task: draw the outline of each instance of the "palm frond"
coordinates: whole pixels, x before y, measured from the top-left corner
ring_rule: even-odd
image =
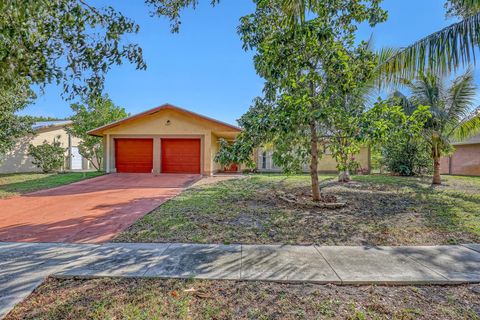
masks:
[[[474,81],[473,71],[470,68],[466,73],[456,78],[448,90],[448,93],[446,97],[446,105],[445,110],[447,114],[447,118],[453,125],[457,124],[470,115],[471,107],[475,101],[477,88]]]
[[[480,41],[480,11],[467,17],[463,20],[453,24],[416,42],[412,45],[403,49],[393,57],[384,63],[382,67],[382,71],[389,82],[397,83],[402,78],[412,79],[420,72],[431,71],[438,74],[446,74],[476,62],[475,51],[479,47]],[[465,0],[468,6],[468,1],[477,2],[479,0]]]
[[[405,95],[401,92],[397,90],[391,94],[389,99],[391,100],[393,104],[401,106],[406,115],[411,115],[417,108],[417,104],[413,103],[412,100]]]
[[[431,73],[419,73],[415,81],[411,82],[405,82],[408,80],[404,79],[402,81],[407,84],[412,93],[413,97],[417,104],[426,105],[430,106],[432,110],[435,109],[443,110],[443,105],[442,101],[445,94],[445,86],[443,78],[435,74]]]
[[[467,139],[476,134],[480,134],[480,107],[477,107],[465,120],[460,123],[458,127],[456,127],[453,133],[454,137],[460,141]]]
[[[382,48],[376,52],[377,62],[377,67],[374,73],[374,81],[376,86],[380,89],[388,89],[390,84],[384,73],[382,69],[386,63],[394,57],[399,54],[400,50],[395,48],[386,47]],[[371,41],[369,40],[369,46]]]

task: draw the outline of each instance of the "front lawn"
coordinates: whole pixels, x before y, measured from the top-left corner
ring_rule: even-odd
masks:
[[[478,285],[446,286],[403,286],[397,287],[375,286],[346,286],[303,284],[283,284],[279,283],[162,279],[116,279],[64,280],[50,278],[8,314],[5,320],[28,319],[178,319],[428,319],[480,319],[480,295],[474,291],[480,290]]]
[[[480,177],[465,177],[443,176],[444,185],[433,189],[430,185],[430,178],[409,178],[377,175],[357,176],[348,184],[337,184],[335,177],[322,175],[322,184],[325,194],[334,194],[347,203],[346,207],[339,209],[323,209],[284,201],[278,194],[291,194],[300,195],[309,193],[309,175],[253,175],[242,179],[223,181],[213,184],[202,185],[192,188],[161,206],[138,221],[114,240],[118,242],[165,242],[290,244],[351,245],[424,245],[480,242]]]
[[[99,172],[70,172],[68,173],[32,173],[0,174],[0,198],[4,198],[40,190],[56,187],[58,186],[75,182],[85,179],[94,177],[104,174]]]

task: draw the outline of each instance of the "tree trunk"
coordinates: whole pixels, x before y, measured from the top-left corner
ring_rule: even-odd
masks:
[[[341,182],[345,183],[350,181],[351,180],[350,175],[350,173],[348,169],[344,170],[346,171],[340,171],[338,179],[339,182]]]
[[[441,184],[440,167],[440,157],[438,154],[434,154],[433,157],[433,174],[432,185],[439,185]]]
[[[310,168],[311,181],[312,189],[312,201],[320,201],[321,197],[319,182],[318,175],[318,140],[317,131],[316,127],[315,122],[311,122],[310,125],[311,140],[310,153],[311,157]]]

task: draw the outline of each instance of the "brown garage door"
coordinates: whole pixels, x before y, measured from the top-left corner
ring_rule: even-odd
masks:
[[[200,139],[161,139],[161,169],[162,173],[200,173],[200,145],[201,147]]]
[[[117,172],[132,173],[151,173],[153,166],[153,139],[115,139],[115,159]]]

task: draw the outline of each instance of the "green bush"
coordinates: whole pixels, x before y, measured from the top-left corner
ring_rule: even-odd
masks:
[[[428,148],[425,142],[419,139],[401,139],[400,141],[395,140],[383,145],[381,150],[382,156],[382,163],[389,172],[404,176],[412,176],[425,174],[431,172],[432,167],[432,163]]]
[[[65,148],[62,147],[60,141],[57,139],[53,139],[55,140],[51,143],[45,140],[42,144],[37,146],[30,144],[28,150],[28,155],[33,158],[32,163],[39,168],[45,173],[56,171],[62,167],[64,163],[64,156]]]

